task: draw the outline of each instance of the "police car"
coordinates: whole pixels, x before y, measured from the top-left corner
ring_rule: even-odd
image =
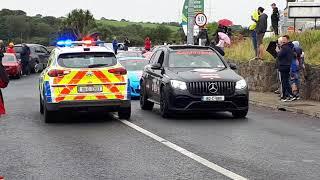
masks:
[[[96,43],[88,41],[81,41],[77,42],[69,41],[59,42],[57,44],[65,47],[58,47],[53,50],[50,55],[47,68],[41,73],[39,82],[40,98],[40,111],[44,116],[45,123],[49,123],[55,121],[57,111],[64,110],[88,110],[93,109],[104,110],[112,112],[118,112],[119,119],[130,119],[131,112],[130,93],[130,88],[126,70],[117,60],[113,51],[109,48],[92,45]]]

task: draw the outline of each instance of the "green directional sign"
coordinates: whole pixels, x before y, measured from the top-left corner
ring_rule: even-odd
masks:
[[[185,33],[186,35],[187,33],[188,16],[188,6],[189,0],[185,0],[183,7],[182,14],[182,21],[181,26],[182,26]],[[195,15],[199,13],[204,13],[204,0],[194,0],[195,14]]]
[[[182,25],[186,25],[188,20],[188,4],[189,0],[185,0],[183,7],[182,14]],[[204,13],[204,0],[194,0],[194,2],[195,14],[202,13]]]

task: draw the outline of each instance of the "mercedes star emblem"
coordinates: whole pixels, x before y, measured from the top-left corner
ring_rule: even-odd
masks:
[[[93,74],[94,73],[90,71],[86,73],[86,76],[92,76]]]
[[[210,84],[209,84],[208,88],[209,92],[213,94],[217,92],[218,90],[218,85],[216,83],[212,83]]]

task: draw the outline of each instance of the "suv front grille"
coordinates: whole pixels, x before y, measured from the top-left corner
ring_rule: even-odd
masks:
[[[235,90],[235,82],[219,81],[215,82],[193,82],[187,83],[187,87],[190,93],[194,95],[199,95],[203,96],[208,95],[230,95],[234,94]],[[214,93],[209,91],[209,87],[211,84],[215,84],[217,89],[216,93],[215,91]]]

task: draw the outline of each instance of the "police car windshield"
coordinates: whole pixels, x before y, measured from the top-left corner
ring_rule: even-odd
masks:
[[[113,53],[103,52],[85,52],[80,53],[71,53],[63,54],[59,55],[58,60],[58,64],[63,67],[70,68],[90,68],[103,67],[112,66],[117,64],[117,62],[116,58]]]
[[[146,60],[141,59],[143,60],[120,60],[120,62],[127,70],[128,71],[142,71],[147,64],[148,64],[148,61]]]
[[[183,49],[185,50],[181,50],[173,51],[171,52],[169,58],[169,67],[174,68],[215,68],[219,69],[227,67],[225,65],[220,58],[215,52],[211,50],[191,49]]]

